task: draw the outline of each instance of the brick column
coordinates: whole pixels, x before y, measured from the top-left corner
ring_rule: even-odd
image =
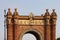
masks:
[[[45,32],[44,36],[45,34],[45,39],[43,40],[51,40],[51,34],[50,36],[51,32],[50,28],[51,30],[50,25],[46,25],[45,28]]]
[[[13,40],[13,29],[12,24],[8,24],[7,27],[7,40]]]
[[[56,40],[56,26],[54,25],[52,26],[51,27],[51,40]]]
[[[17,34],[18,36],[17,31],[17,25],[15,23],[13,30],[14,30],[13,33],[13,40],[18,40],[17,37],[18,37]]]
[[[18,27],[17,22],[18,24],[17,20],[18,19],[13,19],[13,40],[18,40],[18,37],[17,30]]]
[[[45,34],[45,39],[43,40],[51,40],[51,28],[50,23],[50,19],[46,19],[45,22],[45,32],[44,36]]]
[[[51,22],[52,20],[51,25],[51,40],[56,40],[56,19],[52,19]]]

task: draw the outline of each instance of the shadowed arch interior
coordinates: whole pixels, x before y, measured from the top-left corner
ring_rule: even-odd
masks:
[[[40,40],[40,38],[39,34],[34,31],[29,31],[25,33],[25,34],[29,33],[34,35],[35,36],[37,40]]]

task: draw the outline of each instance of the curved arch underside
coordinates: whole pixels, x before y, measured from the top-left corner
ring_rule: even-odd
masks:
[[[39,34],[34,31],[29,31],[25,33],[25,34],[29,33],[34,35],[35,36],[37,40],[41,40]]]

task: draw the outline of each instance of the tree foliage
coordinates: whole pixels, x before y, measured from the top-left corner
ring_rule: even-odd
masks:
[[[57,40],[60,40],[60,38],[57,38]]]

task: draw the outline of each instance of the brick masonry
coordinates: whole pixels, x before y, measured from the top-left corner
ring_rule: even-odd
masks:
[[[33,32],[36,32],[39,35],[39,38],[37,40],[56,40],[55,36],[56,37],[56,34],[55,34],[56,33],[56,19],[57,19],[57,16],[55,10],[53,9],[53,12],[51,13],[51,15],[49,13],[47,8],[45,13],[45,15],[41,15],[41,16],[33,16],[33,14],[32,13],[29,16],[20,16],[20,15],[18,15],[17,9],[15,9],[14,14],[12,15],[12,13],[9,8],[6,17],[7,17],[7,40],[22,40],[22,37],[26,32],[33,31],[33,32],[31,32],[33,34]],[[36,24],[36,25],[33,24],[33,25],[30,24],[30,25],[21,25],[22,23],[20,24],[18,23],[19,21],[18,20],[43,20],[44,22],[41,22],[41,24],[39,25]],[[34,34],[35,36],[36,34]],[[43,23],[43,24],[42,23]],[[18,24],[19,24],[19,25]],[[37,36],[38,37],[38,36]]]

